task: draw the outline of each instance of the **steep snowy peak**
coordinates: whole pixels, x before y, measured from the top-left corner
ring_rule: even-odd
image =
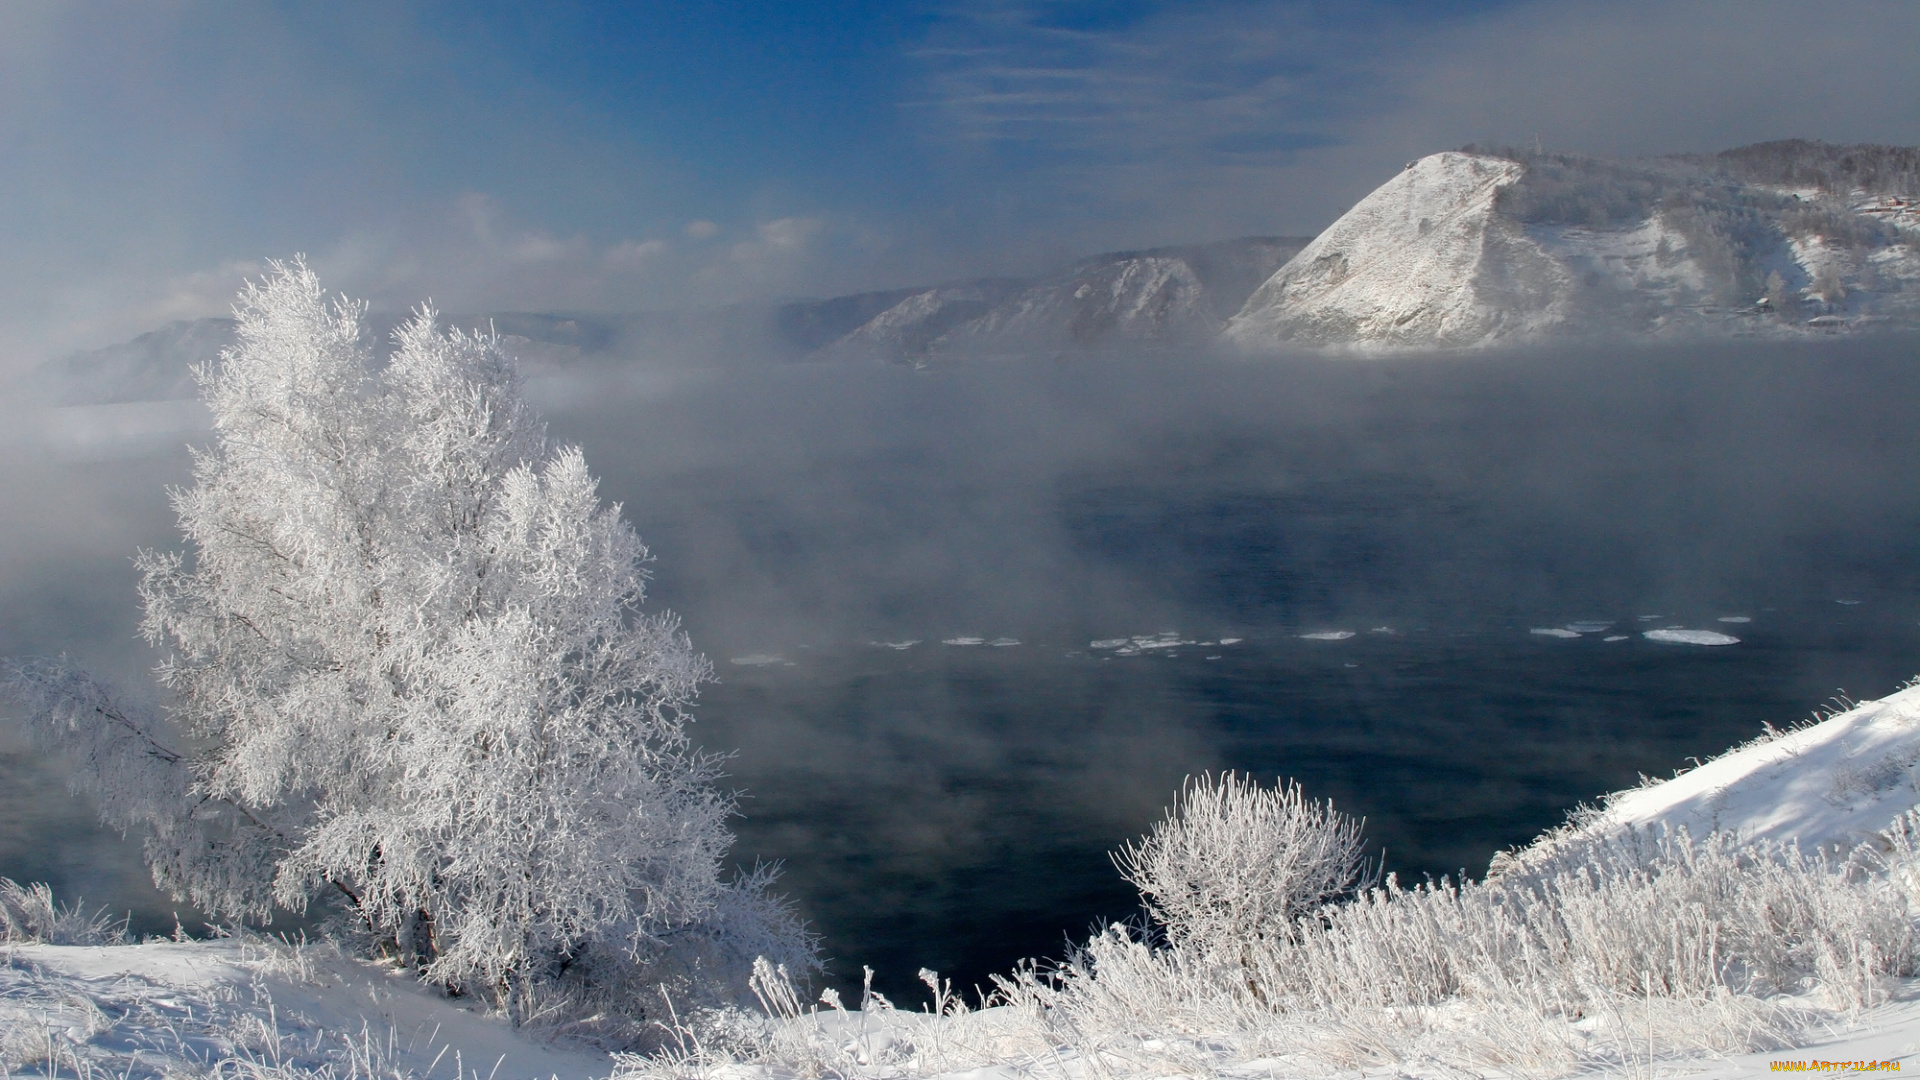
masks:
[[[1225,329],[1228,339],[1245,346],[1269,346],[1287,342],[1379,346],[1467,346],[1534,332],[1558,321],[1568,285],[1562,268],[1497,208],[1499,191],[1521,178],[1524,167],[1510,159],[1448,151],[1418,160],[1358,203],[1257,289]]]
[[[1473,346],[1550,338],[1801,336],[1875,326],[1920,327],[1920,149],[1796,143],[1760,145],[1724,154],[1627,161],[1520,150],[1439,154],[1414,163],[1354,207],[1257,291],[1228,327],[1227,337],[1248,348],[1303,344],[1361,350]]]

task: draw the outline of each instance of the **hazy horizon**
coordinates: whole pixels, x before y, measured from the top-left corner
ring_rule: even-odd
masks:
[[[1629,156],[1722,148],[1782,137],[1920,144],[1920,96],[1899,45],[1920,28],[1920,12],[1896,0],[1853,0],[1810,15],[1791,5],[1613,4],[1581,0],[1462,0],[1324,5],[1295,0],[1091,4],[1039,0],[954,4],[776,3],[738,11],[691,4],[546,6],[539,12],[437,2],[272,7],[31,0],[0,11],[0,234],[10,238],[0,286],[0,376],[182,319],[221,314],[263,259],[306,252],[331,286],[397,312],[430,297],[445,310],[644,310],[823,295],[987,274],[1029,275],[1088,253],[1252,235],[1311,235],[1410,158],[1476,141]]]

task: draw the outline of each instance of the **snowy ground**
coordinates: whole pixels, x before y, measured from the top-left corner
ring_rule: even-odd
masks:
[[[337,1076],[495,1077],[499,1080],[554,1077],[569,1080],[608,1076],[613,1065],[606,1054],[546,1044],[421,987],[414,980],[344,957],[326,945],[293,949],[273,942],[225,940],[102,946],[0,945],[0,1063],[6,1074],[129,1078],[192,1075],[231,1071],[330,1072]]]
[[[0,1076],[148,1077],[245,1075],[251,1077],[384,1077],[590,1080],[620,1072],[622,1064],[606,1054],[541,1040],[461,1002],[446,999],[389,970],[345,957],[329,945],[291,947],[261,940],[225,940],[98,947],[21,944],[0,946]],[[1620,793],[1582,827],[1599,832],[1682,825],[1697,835],[1720,828],[1763,839],[1850,846],[1871,837],[1920,800],[1920,685],[1734,750],[1668,781]],[[853,1070],[870,1076],[942,1075],[943,1069],[916,1068],[908,1058],[878,1069],[889,1047],[963,1040],[989,1046],[1009,1017],[977,1012],[952,1022],[906,1013],[823,1012],[796,1022],[848,1070],[821,1059],[812,1067],[728,1066],[685,1071],[740,1080]],[[1919,979],[1885,985],[1886,1002],[1851,1016],[1837,1015],[1822,1034],[1801,1047],[1686,1063],[1667,1059],[1626,1071],[1637,1075],[1758,1076],[1785,1062],[1890,1062],[1920,1070],[1920,983]],[[1034,1045],[1010,1025],[1001,1065],[944,1074],[974,1078],[1044,1074],[1090,1078],[1114,1072]],[[1192,1071],[1235,1077],[1280,1077],[1300,1072],[1281,1059],[1210,1065],[1197,1061]],[[1425,1074],[1387,1069],[1354,1076]],[[1842,1075],[1852,1069],[1828,1066],[1817,1071]]]

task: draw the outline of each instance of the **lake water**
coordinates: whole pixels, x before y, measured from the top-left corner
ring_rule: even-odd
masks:
[[[1097,920],[1132,915],[1136,902],[1106,853],[1151,825],[1188,774],[1228,768],[1290,778],[1367,822],[1367,836],[1401,876],[1483,871],[1491,854],[1557,823],[1574,805],[1807,716],[1836,693],[1879,696],[1920,670],[1919,369],[1909,340],[1815,346],[1356,360],[1031,362],[944,372],[808,367],[535,383],[557,436],[577,442],[658,556],[653,601],[677,610],[721,677],[701,699],[699,739],[737,752],[729,781],[745,790],[738,857],[785,860],[785,886],[816,924],[843,988],[871,963],[884,990],[910,1001],[922,965],[971,986],[1025,956],[1055,956]],[[9,653],[71,650],[122,676],[148,662],[133,645],[132,548],[170,542],[161,484],[186,478],[180,455],[83,462],[33,458],[0,491],[0,645]],[[0,871],[136,910],[142,928],[171,927],[172,905],[143,888],[128,844],[99,832],[17,740],[0,744]],[[1642,632],[1671,625],[1739,636],[1724,649],[1652,642]],[[1530,631],[1596,623],[1576,638]]]

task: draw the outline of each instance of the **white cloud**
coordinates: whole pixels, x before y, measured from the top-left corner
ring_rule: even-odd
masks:
[[[770,252],[795,252],[803,249],[822,232],[823,223],[819,218],[805,217],[784,217],[760,224],[755,230],[760,242],[757,249],[751,245],[736,245],[736,258],[745,252],[747,258],[760,258]]]

